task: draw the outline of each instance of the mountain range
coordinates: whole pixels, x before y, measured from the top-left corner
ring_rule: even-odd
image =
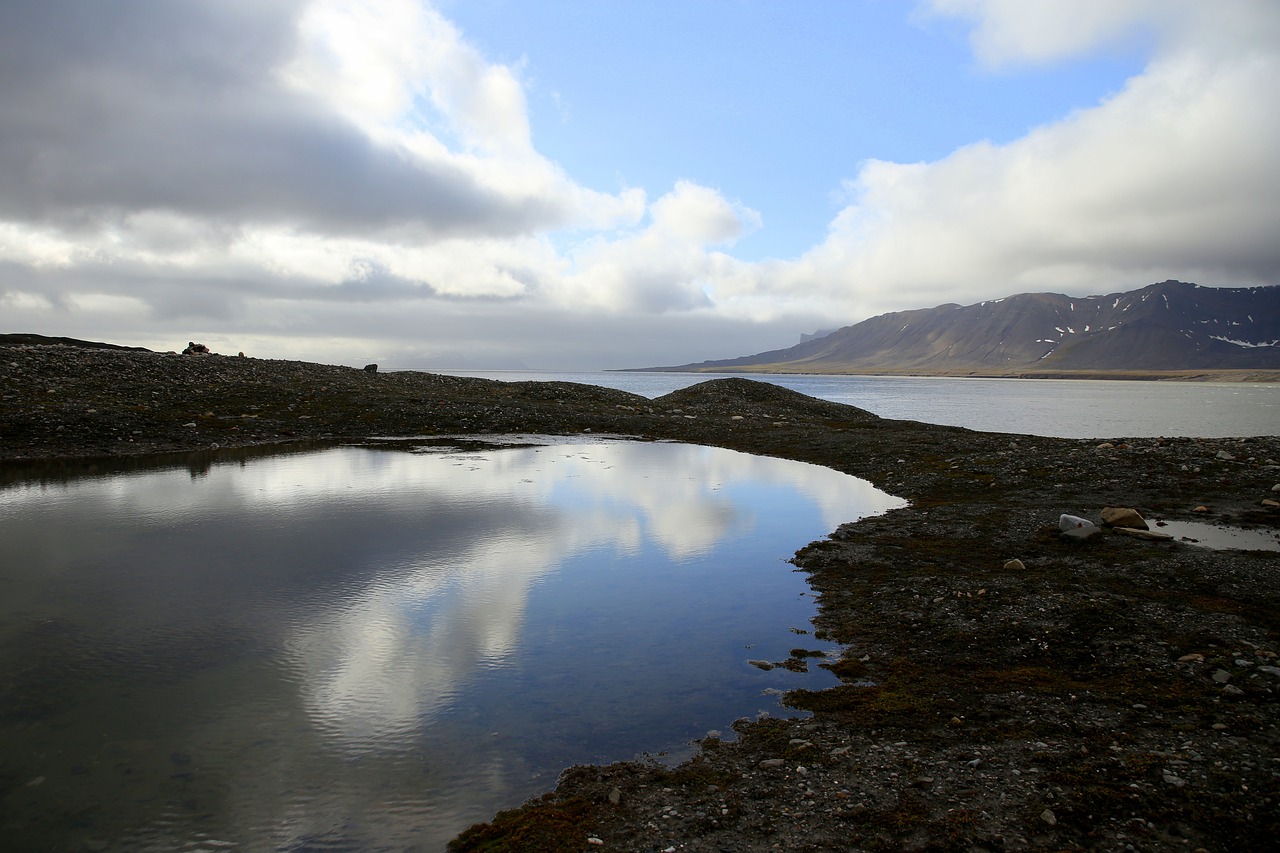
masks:
[[[1280,287],[1217,288],[1170,280],[1129,292],[1079,298],[1050,293],[1025,293],[966,306],[956,304],[884,314],[783,349],[743,357],[647,370],[708,372],[845,373],[891,373],[932,375],[1043,376],[1110,372],[1280,370]]]

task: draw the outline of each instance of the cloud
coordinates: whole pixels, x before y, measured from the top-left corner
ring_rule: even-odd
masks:
[[[973,25],[971,40],[975,54],[985,65],[1000,66],[1009,63],[1040,63],[1064,59],[1119,41],[1158,17],[1161,8],[1180,7],[1173,14],[1185,16],[1187,4],[1181,0],[1056,0],[1039,0],[1035,4],[1013,0],[927,0],[922,6],[922,15],[954,16],[969,20]]]
[[[704,309],[713,307],[707,291],[712,282],[725,278],[738,263],[724,253],[711,250],[709,246],[730,244],[761,224],[758,212],[726,200],[719,192],[687,181],[679,181],[671,192],[657,199],[650,207],[651,222],[646,228],[630,234],[586,242],[569,253],[574,267],[556,286],[555,298],[564,309],[596,309],[614,312],[635,311],[650,313]]]
[[[978,139],[932,162],[893,163],[891,150],[865,162],[843,184],[845,205],[799,257],[746,261],[734,255],[737,241],[763,227],[766,216],[736,199],[734,189],[685,180],[666,188],[589,189],[535,147],[521,65],[491,62],[430,4],[419,0],[118,0],[11,0],[0,12],[0,80],[0,145],[0,305],[11,328],[169,348],[193,336],[262,355],[407,363],[452,352],[487,353],[549,367],[678,363],[788,346],[803,332],[888,311],[1047,289],[1081,294],[1132,287],[1173,276],[1206,284],[1269,284],[1279,280],[1280,119],[1268,99],[1280,86],[1280,7],[1269,0],[1117,0],[1101,1],[930,0],[918,6],[923,20],[942,17],[968,26],[979,74],[1013,74],[1110,50],[1143,51],[1148,64],[1117,91],[1001,145]]]
[[[1208,50],[1221,55],[1244,51],[1254,47],[1273,51],[1280,28],[1272,0],[1230,0],[1209,4],[1192,0],[1038,0],[1034,4],[1013,0],[923,0],[919,11],[920,17],[947,16],[963,18],[972,24],[971,43],[978,60],[991,67],[1055,62],[1109,48],[1138,36],[1150,37],[1163,49]]]
[[[127,243],[133,236],[130,218],[140,212],[158,212],[244,226],[285,225],[318,235],[366,236],[388,242],[417,243],[453,237],[514,237],[583,223],[597,227],[636,220],[636,198],[595,193],[579,187],[531,148],[521,87],[510,68],[485,64],[436,13],[411,0],[369,4],[333,1],[256,3],[201,0],[180,4],[135,0],[105,6],[86,0],[19,1],[7,7],[0,45],[5,80],[24,81],[0,92],[0,218],[42,224],[80,236],[108,229]]]
[[[1128,287],[1166,278],[1185,278],[1208,284],[1269,284],[1280,280],[1280,213],[1279,114],[1267,107],[1267,95],[1280,87],[1280,6],[1244,1],[1213,5],[1213,15],[1202,14],[1203,4],[1174,2],[1036,3],[969,0],[934,0],[933,11],[972,19],[976,53],[991,63],[1061,60],[1110,42],[1143,25],[1160,35],[1149,64],[1116,94],[1003,145],[976,141],[933,163],[866,162],[845,189],[853,201],[834,218],[824,241],[792,263],[762,265],[746,290],[799,301],[822,299],[860,318],[888,311],[1046,288],[1084,294]]]

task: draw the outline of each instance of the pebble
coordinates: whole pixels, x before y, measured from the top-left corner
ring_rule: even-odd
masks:
[[[784,759],[765,759],[760,761],[758,765],[761,769],[768,769],[780,767],[785,764]]]
[[[1051,809],[1046,809],[1040,814],[1040,819],[1050,826],[1054,826],[1057,822],[1056,816]]]
[[[1212,680],[1218,683],[1223,684],[1227,683],[1231,678],[1231,675],[1227,671],[1220,669],[1213,671],[1211,676]]]
[[[1025,570],[1026,566],[1021,560],[1017,558],[1010,560],[1003,565],[1003,569],[1007,570],[1016,571]]]

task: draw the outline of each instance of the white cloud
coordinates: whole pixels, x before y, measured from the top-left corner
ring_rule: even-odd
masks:
[[[758,340],[767,349],[794,343],[798,332],[895,310],[1044,289],[1081,293],[1127,288],[1174,276],[1207,284],[1270,284],[1279,280],[1280,116],[1269,104],[1280,85],[1280,6],[1269,0],[1042,0],[928,0],[921,10],[967,23],[980,65],[1013,74],[1029,64],[1064,63],[1113,47],[1150,52],[1148,64],[1116,93],[1002,145],[978,140],[932,162],[867,161],[844,185],[846,204],[812,248],[797,258],[746,262],[734,256],[735,242],[762,226],[762,215],[734,199],[734,191],[683,180],[652,198],[639,186],[606,192],[584,186],[535,147],[520,66],[492,63],[429,3],[412,0],[188,0],[123,0],[109,9],[92,0],[13,0],[0,27],[0,79],[23,81],[0,89],[0,294],[9,328],[169,347],[191,335],[264,354],[364,362],[371,350],[406,359],[419,353],[492,352],[538,365],[624,366],[746,354]]]
[[[641,311],[648,313],[708,309],[714,306],[706,290],[729,274],[741,264],[722,252],[710,250],[709,246],[729,244],[761,224],[758,212],[727,201],[718,191],[681,180],[671,192],[657,199],[650,207],[651,223],[645,228],[628,234],[588,241],[569,252],[574,268],[555,285],[555,297],[560,305],[571,310]]]
[[[1030,3],[1023,0],[928,0],[922,6],[933,14],[966,18],[975,23],[971,39],[975,53],[982,62],[994,66],[1018,62],[1046,62],[1066,58],[1104,46],[1130,34],[1141,25],[1150,25],[1163,8],[1175,15],[1185,15],[1188,3],[1183,0],[1038,0]]]
[[[1244,52],[1253,47],[1273,51],[1280,31],[1274,0],[1221,0],[1209,4],[1198,0],[1035,0],[924,0],[921,5],[922,14],[960,17],[973,23],[971,41],[976,56],[986,65],[997,67],[1012,64],[1053,62],[1111,47],[1137,35],[1147,35],[1165,48],[1196,51],[1207,50],[1221,55]]]
[[[1051,289],[1083,294],[1133,286],[1167,278],[1186,278],[1209,284],[1268,284],[1280,279],[1280,248],[1272,235],[1280,232],[1280,167],[1273,153],[1280,148],[1280,114],[1269,108],[1270,93],[1280,90],[1280,38],[1280,6],[1244,1],[1213,4],[1214,16],[1203,13],[1204,4],[1175,2],[1037,3],[967,0],[934,0],[933,10],[973,18],[975,48],[988,62],[1047,61],[1090,50],[1144,24],[1161,34],[1150,63],[1117,94],[1001,146],[980,141],[930,163],[867,162],[845,190],[854,201],[836,216],[824,241],[795,262],[760,267],[751,289],[799,301],[816,298],[842,304],[851,320],[893,310],[980,299],[1026,290]],[[1232,41],[1247,23],[1252,27],[1250,37]]]

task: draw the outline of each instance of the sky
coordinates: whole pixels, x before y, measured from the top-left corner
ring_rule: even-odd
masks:
[[[7,0],[0,8],[0,331],[64,335],[170,351],[197,340],[220,352],[363,366],[591,370],[678,364],[746,355],[798,344],[801,334],[844,326],[887,312],[1046,291],[1081,296],[1130,290],[1171,278],[1217,287],[1280,284],[1280,2],[1266,0],[264,0]]]

